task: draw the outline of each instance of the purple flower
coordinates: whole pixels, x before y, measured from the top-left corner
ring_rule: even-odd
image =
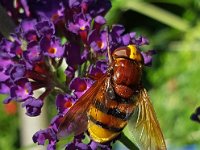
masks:
[[[71,90],[74,90],[74,94],[79,98],[90,88],[93,83],[93,80],[92,80],[88,78],[82,78],[76,77],[78,78],[75,78],[71,81],[69,86]]]
[[[41,19],[39,23],[35,20],[25,20],[21,22],[15,33],[11,34],[12,41],[7,40],[3,39],[0,43],[0,59],[3,63],[0,64],[0,73],[1,77],[0,82],[0,93],[8,94],[8,98],[3,102],[7,103],[13,100],[20,102],[24,102],[23,106],[27,108],[27,115],[31,116],[35,116],[40,114],[40,110],[42,106],[44,98],[52,91],[55,87],[64,91],[66,90],[65,85],[61,85],[61,83],[55,78],[54,69],[57,69],[62,62],[64,52],[64,48],[61,44],[60,39],[54,35],[54,27],[52,23],[46,19],[44,20]],[[33,91],[40,88],[45,88],[45,92],[40,95],[38,99],[29,97],[33,97]],[[59,61],[53,58],[57,58],[61,58]]]
[[[26,100],[22,105],[22,107],[26,107],[26,114],[29,116],[34,117],[32,116],[37,116],[41,113],[41,109],[43,105],[43,101],[39,99],[35,99],[34,97],[30,97],[27,99]]]
[[[85,31],[87,32],[90,28],[90,25],[92,20],[91,20],[90,16],[82,14],[77,14],[79,15],[74,16],[74,22],[70,22],[67,27],[68,30],[76,34],[80,34],[78,33]]]
[[[111,4],[109,0],[99,0],[95,1],[91,0],[72,0],[66,1],[67,0],[63,1],[65,9],[65,18],[67,23],[66,26],[69,31],[76,34],[77,35],[79,35],[84,43],[86,43],[87,39],[88,32],[91,28],[92,30],[91,23],[92,19],[95,18],[94,22],[94,29],[99,29],[101,25],[105,24],[105,19],[102,19],[104,18],[100,16],[104,16],[111,6]]]
[[[16,100],[19,101],[23,101],[29,97],[32,93],[32,89],[31,84],[26,78],[22,78],[16,81],[15,82],[16,85],[15,85],[10,88],[10,96],[13,97],[11,98]]]
[[[37,132],[34,134],[32,140],[33,138],[34,143],[38,143],[38,145],[44,145],[45,141],[46,140],[50,141],[49,142],[48,148],[51,148],[47,150],[56,150],[54,149],[57,141],[57,138],[56,133],[53,128],[50,127],[44,130],[41,130]]]
[[[98,30],[94,30],[90,32],[88,36],[88,42],[90,45],[90,46],[92,49],[93,50],[96,52],[102,52],[100,53],[105,52],[106,52],[107,48],[107,32],[105,31],[101,31],[100,34]]]
[[[87,36],[90,29],[92,18],[91,19],[90,15],[86,14],[86,15],[81,13],[79,14],[77,14],[73,16],[73,21],[69,22],[66,26],[67,30],[68,30],[73,33],[80,36],[83,42],[86,43],[87,39]]]
[[[56,100],[56,105],[59,113],[64,114],[71,108],[76,101],[77,99],[76,97],[68,94],[64,95],[61,94],[57,95]]]
[[[34,142],[34,143],[38,143],[38,145],[44,145],[44,144],[47,139],[49,143],[47,147],[47,150],[56,150],[56,144],[58,140],[57,135],[58,127],[59,127],[62,116],[59,115],[55,116],[52,120],[50,125],[47,129],[41,130],[35,133],[32,138]]]
[[[59,38],[54,37],[50,38],[52,39],[48,38],[45,37],[41,39],[40,44],[41,49],[44,53],[44,55],[47,55],[51,57],[56,58],[54,57],[61,58],[63,56],[64,52],[64,48],[61,44],[61,42]]]

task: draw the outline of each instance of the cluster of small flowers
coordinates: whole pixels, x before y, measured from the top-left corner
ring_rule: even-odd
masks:
[[[2,4],[7,9],[8,13],[15,21],[20,23],[15,33],[11,34],[10,40],[3,38],[0,43],[0,76],[0,93],[9,95],[4,101],[6,104],[12,101],[22,102],[22,106],[26,108],[26,114],[30,116],[37,116],[40,114],[45,98],[55,90],[59,90],[60,94],[56,95],[55,101],[58,114],[52,120],[48,129],[38,131],[33,137],[33,141],[44,146],[45,140],[49,141],[48,150],[56,149],[56,144],[58,141],[57,134],[59,125],[62,118],[70,108],[84,93],[92,85],[94,81],[88,78],[81,78],[78,76],[83,76],[86,71],[93,76],[99,76],[106,72],[108,65],[107,54],[108,40],[109,36],[109,47],[111,52],[115,49],[122,46],[126,46],[130,44],[135,44],[138,48],[143,45],[148,44],[148,40],[141,36],[137,38],[135,32],[124,34],[125,28],[121,25],[113,25],[109,31],[107,27],[103,27],[106,23],[105,15],[111,7],[111,2],[108,0],[47,0],[36,1],[30,0],[22,0],[17,3],[16,7],[2,0]],[[94,147],[102,147],[102,149],[110,149],[110,145],[101,145],[92,141],[88,144],[81,143],[84,138],[84,134],[75,137],[73,142],[66,145],[66,149],[74,148],[75,149],[94,149]],[[57,71],[64,61],[68,64],[63,73],[66,77],[66,80],[63,84],[59,79]],[[151,65],[153,50],[148,52],[142,52],[145,65]],[[44,87],[44,92],[39,96],[35,98],[34,91]],[[24,11],[23,15],[14,12],[22,8]],[[78,77],[75,75],[77,71]]]

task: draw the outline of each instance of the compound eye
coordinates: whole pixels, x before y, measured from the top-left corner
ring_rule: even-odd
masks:
[[[141,63],[143,62],[143,58],[141,54],[135,45],[131,44],[131,45],[126,46],[128,47],[122,47],[118,48],[114,51],[112,55],[113,59],[120,58],[125,58],[133,60],[137,62],[141,62]]]
[[[112,52],[112,56],[114,59],[119,58],[129,58],[130,54],[130,49],[127,47],[120,47],[116,49],[115,49],[113,53]]]

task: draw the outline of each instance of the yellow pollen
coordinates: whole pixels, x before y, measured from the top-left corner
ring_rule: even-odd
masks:
[[[83,30],[81,31],[85,30],[85,26],[83,26],[79,28],[81,29],[79,30]]]
[[[27,96],[29,93],[28,89],[25,89],[24,92]]]

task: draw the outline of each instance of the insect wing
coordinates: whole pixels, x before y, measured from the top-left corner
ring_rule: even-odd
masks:
[[[162,132],[157,119],[156,116],[154,109],[150,101],[150,99],[145,88],[144,90],[144,88],[140,90],[138,98],[137,110],[134,112],[137,114],[134,114],[134,122],[132,119],[132,123],[131,126],[134,125],[133,132],[134,137],[136,142],[141,150],[166,150],[166,146]]]
[[[87,112],[89,108],[90,105],[94,102],[95,98],[96,95],[101,88],[100,88],[103,84],[104,83],[107,76],[105,74],[90,87],[78,100],[70,109],[65,115],[63,118],[58,130],[58,138],[63,138],[61,137],[67,136],[71,134],[77,135],[87,130],[87,122],[88,124]]]

